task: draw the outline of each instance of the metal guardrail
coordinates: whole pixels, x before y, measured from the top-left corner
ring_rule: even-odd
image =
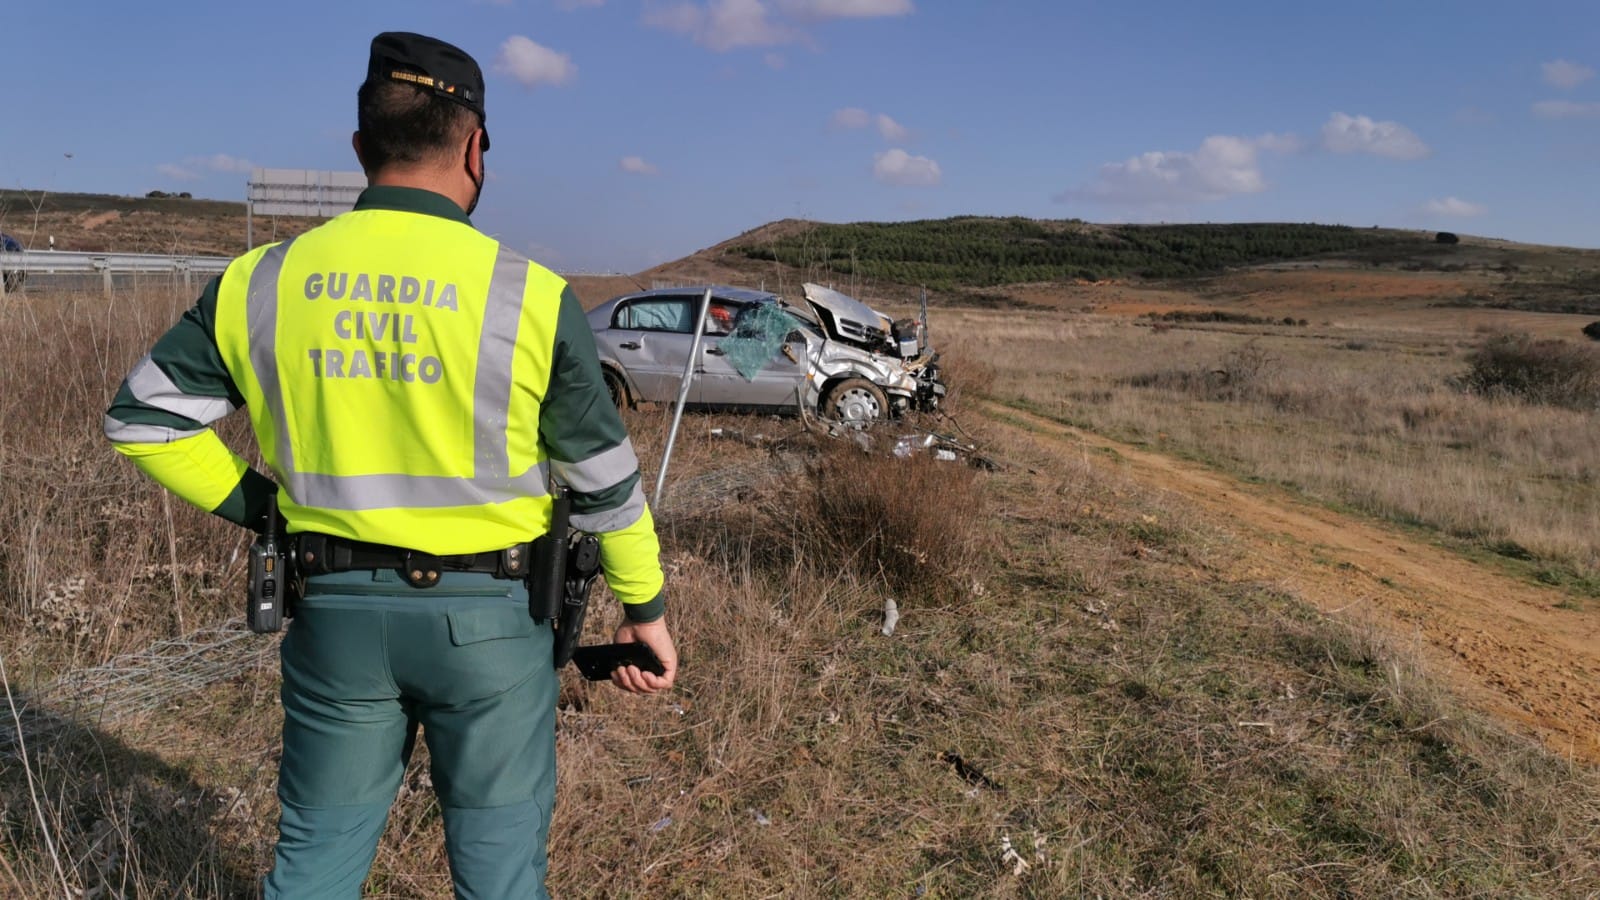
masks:
[[[186,290],[194,290],[194,275],[209,277],[223,272],[234,257],[39,250],[0,252],[0,270],[7,276],[0,279],[0,298],[4,297],[14,273],[45,275],[101,275],[106,295],[112,294],[114,275],[152,275],[169,274],[181,280]],[[625,272],[574,271],[562,274],[578,276],[627,277]]]
[[[101,274],[106,294],[111,294],[114,274],[169,274],[182,279],[185,288],[193,290],[193,275],[211,276],[222,273],[231,261],[230,257],[36,250],[0,252],[0,268],[8,277],[0,279],[0,297],[4,296],[7,281],[12,273],[52,275],[59,274]]]

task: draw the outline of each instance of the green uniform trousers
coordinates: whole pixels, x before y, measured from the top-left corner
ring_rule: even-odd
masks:
[[[558,689],[549,626],[529,618],[525,586],[483,574],[446,572],[437,587],[414,590],[391,569],[312,577],[281,646],[283,742],[278,791],[281,807],[279,839],[264,893],[267,899],[359,898],[419,726],[430,753],[432,782],[442,808],[447,851],[456,897],[498,900],[545,897],[546,842],[555,789],[554,713]]]

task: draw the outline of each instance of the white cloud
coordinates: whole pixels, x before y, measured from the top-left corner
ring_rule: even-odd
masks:
[[[1194,152],[1170,151],[1148,152],[1121,162],[1104,164],[1095,179],[1083,189],[1065,192],[1054,198],[1061,202],[1078,200],[1114,204],[1162,206],[1215,200],[1235,195],[1262,192],[1267,186],[1258,161],[1260,152],[1290,153],[1300,150],[1303,143],[1294,135],[1267,134],[1252,138],[1222,135],[1208,136]]]
[[[760,0],[711,0],[704,6],[694,3],[677,3],[669,6],[647,9],[644,19],[646,25],[687,35],[697,43],[719,52],[745,47],[759,47],[780,45],[801,41],[805,36],[797,28],[771,20],[767,9]]]
[[[643,23],[648,26],[685,35],[701,45],[718,52],[749,47],[768,47],[789,44],[809,44],[813,41],[802,25],[837,19],[856,19],[907,15],[915,10],[912,0],[706,0],[702,2],[677,1],[663,4],[647,2]]]
[[[1415,133],[1401,124],[1391,121],[1376,121],[1364,115],[1353,117],[1341,112],[1334,112],[1322,129],[1323,147],[1334,153],[1365,153],[1393,159],[1409,160],[1427,157],[1432,152]]]
[[[185,158],[181,163],[168,163],[157,165],[157,171],[161,174],[177,180],[197,180],[209,173],[249,173],[255,166],[250,160],[221,153],[208,156],[193,156]]]
[[[1563,59],[1542,63],[1541,67],[1544,81],[1553,86],[1564,89],[1571,89],[1594,77],[1597,72],[1591,67]]]
[[[865,109],[850,107],[837,110],[830,116],[829,127],[836,129],[856,129],[868,127],[872,121],[870,113]]]
[[[878,181],[888,184],[904,186],[936,186],[942,179],[942,172],[936,161],[923,156],[914,156],[898,148],[875,154],[873,174]]]
[[[786,14],[799,18],[818,19],[845,18],[870,18],[908,15],[914,11],[912,0],[777,0],[777,6]]]
[[[1566,100],[1547,100],[1535,103],[1532,108],[1535,116],[1548,119],[1600,117],[1600,102],[1592,101],[1580,102]]]
[[[882,113],[873,114],[864,109],[856,107],[849,107],[836,110],[829,119],[829,128],[835,130],[855,130],[874,127],[886,141],[893,143],[903,143],[911,138],[911,131],[886,114]]]
[[[887,142],[904,142],[910,138],[910,131],[886,114],[880,113],[875,118],[875,124],[880,134]]]
[[[503,43],[495,65],[496,71],[509,76],[527,88],[534,88],[540,85],[562,85],[576,77],[577,69],[568,54],[558,52],[543,46],[523,35],[513,35]]]
[[[537,260],[547,266],[563,264],[565,254],[553,247],[529,240],[526,245],[526,254],[532,259]]]
[[[622,171],[633,174],[646,175],[655,175],[659,173],[659,168],[638,156],[627,156],[620,160],[619,167]]]
[[[233,157],[227,154],[218,153],[204,158],[203,164],[212,171],[221,172],[248,173],[255,167],[248,159]]]
[[[1483,215],[1488,210],[1482,205],[1466,201],[1453,196],[1440,199],[1432,199],[1423,205],[1422,210],[1427,215],[1442,217],[1471,217]]]
[[[176,180],[196,180],[200,178],[200,174],[177,164],[165,163],[156,167],[158,173]]]
[[[1301,152],[1305,146],[1305,142],[1300,136],[1290,133],[1266,133],[1248,140],[1258,149],[1281,154],[1292,154]]]

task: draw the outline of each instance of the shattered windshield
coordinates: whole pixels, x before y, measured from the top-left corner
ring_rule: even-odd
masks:
[[[726,358],[745,380],[753,380],[758,372],[781,350],[790,332],[801,327],[801,322],[774,303],[763,303],[744,309],[735,322],[732,333],[719,342],[719,347],[724,351]]]

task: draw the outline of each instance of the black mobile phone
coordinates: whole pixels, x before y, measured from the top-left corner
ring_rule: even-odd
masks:
[[[607,680],[615,669],[630,665],[636,666],[641,670],[660,676],[665,674],[665,668],[648,645],[641,642],[580,646],[573,652],[573,661],[585,678],[592,681]]]

